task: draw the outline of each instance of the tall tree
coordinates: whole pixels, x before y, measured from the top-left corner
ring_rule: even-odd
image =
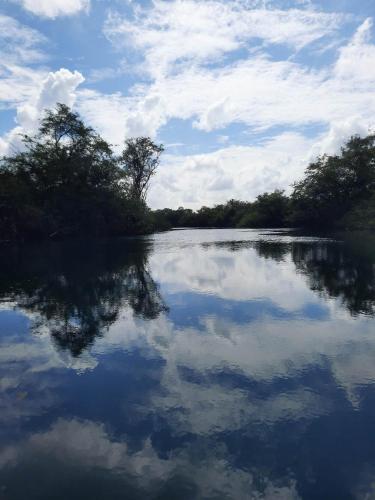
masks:
[[[164,149],[162,144],[158,145],[153,142],[149,137],[140,137],[138,138],[131,138],[125,141],[125,147],[119,159],[126,176],[128,193],[131,199],[145,201],[151,177],[154,175],[159,164],[160,156]]]
[[[113,153],[109,144],[103,139],[90,127],[86,126],[77,114],[73,112],[65,104],[57,104],[56,109],[46,111],[37,134],[33,137],[26,135],[22,136],[26,151],[6,160],[13,171],[22,171],[30,176],[39,191],[54,189],[66,185],[84,188],[97,189],[101,188],[108,189],[117,188],[121,173],[115,163]]]

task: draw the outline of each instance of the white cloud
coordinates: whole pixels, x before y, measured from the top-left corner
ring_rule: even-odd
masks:
[[[218,150],[212,153],[198,155],[166,157],[154,180],[149,193],[149,202],[153,207],[162,208],[168,199],[169,206],[177,208],[183,202],[194,208],[198,208],[203,204],[210,205],[225,201],[230,198],[236,198],[246,200],[253,199],[261,192],[278,188],[284,189],[289,187],[294,180],[302,175],[313,141],[298,133],[285,133],[253,146],[232,146]],[[186,196],[190,197],[188,202]]]
[[[36,15],[53,19],[60,16],[68,16],[76,14],[82,11],[87,11],[90,7],[90,0],[19,0],[24,9]]]
[[[148,92],[158,96],[163,105],[159,110],[160,116],[172,117],[184,119],[195,119],[194,123],[197,128],[206,131],[223,128],[234,122],[239,122],[249,127],[263,129],[275,126],[298,126],[310,124],[327,124],[344,120],[357,113],[370,123],[373,119],[375,108],[373,97],[373,85],[375,81],[375,75],[365,69],[366,65],[356,67],[356,78],[349,79],[336,72],[346,54],[343,50],[332,72],[329,67],[316,71],[290,61],[274,61],[264,56],[257,56],[247,60],[236,62],[223,68],[209,69],[187,69],[173,76],[156,81],[140,95],[140,99],[144,99]]]
[[[78,93],[77,108],[79,111],[89,122],[93,126],[117,149],[122,146],[125,138],[140,136],[149,136],[155,138],[160,127],[167,122],[167,116],[165,112],[163,103],[159,96],[155,95],[151,92],[146,96],[138,95],[126,97],[119,93],[111,94],[104,94],[94,91],[85,89]]]
[[[48,73],[41,81],[32,88],[32,93],[24,103],[20,103],[17,107],[17,126],[7,133],[0,144],[0,154],[7,154],[22,147],[20,138],[20,134],[25,133],[31,133],[35,131],[39,125],[39,121],[45,109],[52,108],[58,102],[72,106],[76,98],[76,89],[84,80],[83,76],[77,71],[72,72],[62,67],[59,71]]]
[[[77,71],[72,72],[62,67],[61,69],[55,72],[50,72],[42,83],[36,105],[37,110],[40,111],[55,105],[57,101],[63,103],[71,107],[74,103],[76,96],[75,92],[77,88],[84,80],[82,74]]]
[[[323,136],[321,141],[315,144],[311,151],[310,159],[313,160],[316,156],[326,154],[338,154],[343,145],[348,138],[354,135],[359,135],[364,138],[371,130],[369,126],[369,122],[367,122],[360,116],[354,116],[348,118],[348,119],[333,123],[330,127],[327,133]]]
[[[231,177],[223,175],[218,178],[214,179],[211,184],[209,184],[207,189],[209,190],[216,191],[223,191],[232,189],[234,185],[233,180]]]
[[[372,36],[373,22],[371,18],[367,18],[358,29],[349,44],[341,48],[339,58],[335,66],[335,75],[344,82],[348,81],[350,85],[354,82],[359,85],[364,84],[364,89],[368,89],[369,83],[374,82],[375,76],[375,45],[371,43]]]
[[[251,3],[240,0],[229,2],[211,0],[202,2],[196,0],[172,1],[155,0],[151,9],[135,9],[135,20],[131,20],[112,13],[107,20],[105,27],[105,35],[117,45],[129,42],[144,53],[147,71],[157,78],[176,70],[181,63],[200,64],[218,60],[226,54],[245,47],[247,42],[259,39],[268,44],[283,44],[298,49],[336,30],[343,16],[298,9],[284,10],[260,8],[251,8]]]
[[[46,72],[42,70],[36,70],[12,64],[1,68],[0,89],[0,105],[4,107],[15,108],[20,104],[24,103],[33,97],[41,81],[45,77]]]
[[[95,91],[84,89],[79,94],[77,104],[77,109],[88,122],[100,132],[109,142],[118,147],[122,146],[125,136],[129,136],[133,135],[126,125],[126,120],[129,115],[129,110],[137,104],[130,98],[125,98],[120,94],[105,95]]]
[[[20,23],[12,17],[0,14],[0,45],[1,57],[0,66],[2,66],[6,63],[14,63],[18,62],[23,63],[29,63],[43,60],[45,56],[38,47],[42,44],[46,42],[46,38],[38,31]]]
[[[0,67],[0,109],[5,108],[16,109],[25,105],[26,103],[34,101],[37,90],[46,73],[45,69],[43,69],[27,66],[26,63],[31,64],[47,60],[47,56],[41,49],[46,43],[47,39],[38,31],[22,24],[8,16],[0,15],[0,50],[1,54]],[[9,132],[3,137],[0,138],[0,156],[8,152],[9,148],[9,140],[14,134],[15,130]]]
[[[252,198],[261,191],[287,186],[301,174],[308,161],[316,154],[337,151],[347,136],[353,133],[364,133],[373,126],[375,103],[373,98],[375,47],[371,40],[372,19],[367,19],[361,24],[350,40],[343,43],[342,29],[348,17],[341,14],[320,12],[305,2],[268,2],[237,0],[227,2],[216,0],[201,2],[194,0],[155,0],[148,9],[132,2],[134,16],[123,17],[112,11],[105,24],[104,31],[117,50],[137,50],[142,60],[138,68],[147,78],[129,89],[128,93],[105,94],[97,90],[80,89],[73,85],[71,93],[77,109],[108,141],[120,147],[125,137],[148,135],[157,140],[162,127],[173,119],[185,120],[186,125],[203,132],[219,131],[219,143],[232,145],[208,154],[164,157],[164,163],[150,193],[150,200],[153,207],[187,205],[192,207],[224,201],[228,197]],[[31,127],[40,113],[40,99],[52,106],[65,89],[50,76],[44,91],[40,90],[42,80],[47,78],[47,72],[14,65],[6,67],[0,77],[0,94],[7,106],[17,107],[18,123]],[[37,32],[22,31],[24,27],[15,24],[13,38],[21,37],[24,50],[35,51],[42,40]],[[322,44],[335,48],[333,62],[314,67],[309,64],[309,56]],[[226,128],[235,123],[249,134],[249,146],[235,146],[244,143],[245,133],[236,138]],[[113,76],[125,70],[123,66],[118,69],[105,68],[91,75],[93,80]],[[251,133],[263,134],[263,142],[254,144]],[[197,174],[189,175],[189,164],[197,163]],[[304,127],[316,125],[316,132],[305,135]],[[273,55],[275,46],[281,47],[283,57]],[[3,151],[8,138],[2,137],[0,147]],[[48,2],[49,9],[55,8],[58,3]],[[190,148],[190,137],[182,140]],[[295,57],[302,48],[304,57]]]
[[[373,98],[375,47],[371,42],[372,21],[368,18],[344,46],[339,31],[347,21],[344,15],[323,13],[308,7],[282,10],[272,2],[262,9],[259,2],[223,1],[197,2],[193,0],[165,2],[158,0],[148,9],[135,6],[134,19],[124,18],[113,12],[106,21],[105,33],[118,49],[123,45],[136,48],[144,59],[140,68],[150,76],[150,82],[133,88],[132,100],[123,129],[126,135],[129,131],[147,133],[155,138],[160,127],[173,118],[192,121],[194,128],[207,132],[218,129],[225,135],[225,128],[235,123],[259,132],[275,127],[298,129],[303,126],[316,125],[319,131],[305,139],[302,132],[284,132],[273,138],[274,144],[280,144],[286,136],[297,137],[297,142],[288,141],[289,155],[282,149],[269,155],[271,139],[259,146],[223,148],[210,154],[184,158],[168,157],[150,194],[151,203],[156,207],[168,200],[168,206],[177,206],[184,203],[192,207],[224,200],[220,192],[214,193],[212,187],[223,183],[221,176],[233,180],[232,196],[248,198],[259,193],[258,189],[285,187],[299,175],[313,155],[337,150],[349,134],[362,133],[372,127],[375,103]],[[309,58],[293,58],[297,50],[322,40],[336,50],[336,61],[314,68],[308,65]],[[270,47],[277,44],[286,46],[290,57],[274,58]],[[200,173],[190,177],[187,167],[192,160],[201,164]],[[151,113],[145,105],[149,99],[154,103]],[[208,165],[213,162],[217,167],[216,176]],[[329,130],[325,138],[321,130]],[[305,152],[300,151],[302,141]]]

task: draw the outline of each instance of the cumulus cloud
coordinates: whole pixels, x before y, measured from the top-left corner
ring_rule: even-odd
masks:
[[[51,107],[57,102],[61,102],[69,106],[72,106],[76,98],[75,91],[78,86],[85,80],[82,74],[77,71],[72,72],[62,67],[61,69],[55,72],[50,72],[42,83],[38,99],[36,106],[38,110],[42,110]]]
[[[310,2],[250,1],[155,0],[147,7],[136,2],[130,4],[131,12],[125,16],[112,10],[105,21],[104,32],[122,58],[122,50],[138,54],[138,63],[125,68],[133,71],[133,76],[145,76],[125,92],[107,93],[71,85],[76,109],[110,142],[120,148],[125,137],[147,135],[157,140],[171,120],[183,120],[188,138],[182,138],[189,155],[165,155],[162,166],[149,196],[153,207],[187,205],[191,207],[225,201],[229,197],[253,198],[262,190],[285,188],[300,175],[307,163],[318,154],[336,152],[348,136],[355,133],[364,134],[372,128],[375,105],[373,97],[375,47],[372,37],[372,18],[364,19],[348,39],[348,15],[323,12]],[[57,100],[64,101],[64,89],[47,74],[46,70],[9,65],[3,71],[0,81],[0,95],[6,105],[16,108],[18,125],[32,127],[40,113],[41,101],[51,106]],[[38,33],[10,23],[13,40],[22,40],[19,61],[29,51],[37,51],[42,40]],[[204,134],[217,130],[218,136],[217,151],[192,155],[201,145],[191,144],[190,136],[201,134],[201,144],[205,143]],[[90,75],[93,80],[124,74],[122,66],[118,69],[107,67]],[[49,16],[58,9],[60,2],[48,2]],[[331,54],[329,60],[319,52],[322,46]],[[31,3],[39,9],[48,4],[38,0]],[[72,0],[65,4],[70,9],[82,2]],[[234,123],[238,131],[236,137],[228,130]],[[3,151],[8,139],[2,137],[0,147]],[[197,172],[191,176],[190,167],[194,164]],[[46,77],[45,90],[39,88]]]
[[[154,206],[160,206],[160,200],[168,200],[171,207],[184,203],[192,207],[224,200],[214,187],[225,184],[220,178],[232,179],[232,196],[249,198],[260,189],[284,188],[302,172],[301,142],[305,148],[303,167],[316,154],[337,151],[347,136],[353,133],[363,133],[371,127],[375,110],[373,96],[375,47],[371,40],[372,19],[366,19],[346,43],[339,34],[348,17],[338,13],[320,12],[308,2],[283,4],[283,10],[278,2],[246,2],[242,1],[224,2],[218,1],[198,2],[193,0],[165,2],[157,0],[149,8],[135,7],[133,19],[112,12],[106,21],[104,32],[116,47],[131,46],[138,50],[142,60],[139,69],[148,75],[149,82],[135,88],[127,108],[128,114],[123,129],[125,133],[143,131],[155,137],[162,126],[172,119],[190,120],[193,127],[204,132],[219,130],[224,137],[226,128],[234,123],[259,133],[278,127],[284,127],[284,131],[256,146],[234,146],[204,155],[167,158],[149,199]],[[336,58],[333,64],[325,64],[315,67],[309,65],[308,51],[318,49],[314,44],[323,42],[325,47],[331,47]],[[289,155],[274,149],[272,158],[269,153],[271,143],[282,144],[288,135],[298,140],[289,142]],[[277,45],[283,45],[290,57],[275,58],[271,48]],[[201,164],[196,180],[188,174],[191,161]],[[316,125],[318,131],[305,137],[301,127]],[[206,165],[213,163],[217,166],[216,176]],[[299,60],[293,56],[305,49],[305,57]],[[153,103],[151,112],[145,104],[149,100]],[[185,45],[178,40],[190,40]]]
[[[312,160],[320,155],[327,154],[335,154],[339,153],[343,145],[348,138],[352,136],[357,135],[364,137],[372,131],[368,122],[367,122],[360,116],[354,116],[342,121],[332,123],[327,133],[324,134],[321,141],[316,143],[312,148],[310,158]]]
[[[2,139],[2,145],[0,142],[0,152],[5,155],[11,150],[18,150],[22,145],[20,138],[20,134],[25,133],[32,133],[37,129],[40,119],[45,109],[52,108],[58,102],[72,106],[76,98],[76,89],[84,80],[82,74],[77,71],[72,72],[62,67],[59,71],[48,73],[45,77],[33,91],[29,99],[25,102],[18,105],[16,120],[18,125],[5,135]]]
[[[223,175],[216,179],[214,179],[212,183],[208,185],[208,190],[219,191],[227,190],[232,189],[234,185],[233,183],[233,179],[227,176]]]
[[[24,9],[36,15],[53,19],[60,16],[68,16],[76,14],[82,11],[88,11],[90,4],[90,0],[19,0],[19,1]]]
[[[226,198],[236,198],[246,200],[255,198],[258,194],[267,190],[288,188],[293,181],[302,175],[313,141],[305,138],[302,134],[292,133],[284,133],[253,146],[231,146],[206,154],[182,156],[171,156],[167,157],[158,172],[151,187],[149,195],[150,202],[154,207],[162,208],[168,198],[169,205],[176,208],[181,205],[181,201],[188,203],[192,208],[199,208],[202,204],[202,199],[206,203],[211,205],[223,201],[223,191]],[[184,197],[194,194],[188,201]]]
[[[149,136],[155,139],[161,126],[167,123],[168,117],[164,110],[163,100],[157,95],[155,95],[151,92],[146,95],[124,96],[120,93],[110,94],[105,94],[91,90],[85,89],[79,92],[76,106],[80,113],[117,149],[122,146],[125,138],[140,136]]]
[[[123,143],[125,136],[129,137],[134,135],[127,125],[127,118],[138,103],[134,99],[124,97],[119,93],[108,95],[92,90],[84,89],[79,93],[76,105],[78,110],[89,122],[93,126],[111,143],[119,148]]]
[[[2,51],[2,58],[0,62],[0,106],[15,109],[17,126],[12,129],[0,139],[0,156],[20,147],[19,133],[32,132],[36,129],[39,120],[44,109],[52,107],[58,102],[62,102],[70,106],[74,103],[77,86],[85,80],[80,73],[63,68],[54,72],[49,72],[44,68],[28,66],[24,64],[45,61],[47,57],[40,47],[45,47],[47,39],[37,31],[16,21],[11,17],[0,15],[0,47]]]

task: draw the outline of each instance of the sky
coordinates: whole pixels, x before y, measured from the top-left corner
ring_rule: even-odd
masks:
[[[354,134],[365,135],[375,129],[375,0],[15,0],[0,0],[0,155],[7,155],[21,149],[20,133],[35,133],[44,110],[60,102],[68,104],[120,152],[126,137],[149,136],[166,147],[157,175],[153,179],[148,201],[152,208],[212,206],[230,199],[253,200],[260,193],[277,189],[289,190],[292,183],[300,178],[309,162],[319,155],[336,153],[348,137]]]

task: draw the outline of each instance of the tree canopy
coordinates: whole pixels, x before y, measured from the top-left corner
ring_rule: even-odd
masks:
[[[355,229],[375,228],[375,134],[364,137],[352,136],[337,155],[323,155],[308,165],[303,178],[294,184],[290,197],[282,189],[261,194],[252,202],[231,199],[227,202],[213,207],[203,206],[198,210],[180,207],[176,210],[166,209],[151,211],[146,204],[146,197],[150,182],[158,167],[164,147],[147,137],[130,138],[126,140],[123,151],[116,156],[111,145],[66,105],[58,104],[55,109],[45,111],[36,135],[22,135],[23,149],[13,155],[0,159],[0,241],[91,236],[135,235],[172,227],[311,227],[323,229],[332,227]]]
[[[323,155],[308,165],[303,178],[292,186],[292,192],[289,197],[282,190],[261,194],[252,202],[233,200],[210,208],[204,206],[196,211],[181,207],[176,210],[166,209],[157,211],[156,216],[164,222],[164,226],[213,227],[313,227],[319,229],[338,228],[357,229],[375,228],[375,135],[371,134],[366,137],[352,136],[337,155]]]
[[[150,157],[150,152],[155,151],[161,153],[162,147],[155,144],[149,139],[129,139],[123,154],[118,158],[114,153],[111,146],[90,127],[86,126],[79,116],[63,104],[58,104],[54,110],[48,110],[42,118],[38,132],[33,136],[23,135],[22,139],[24,147],[22,151],[0,160],[0,223],[1,239],[22,239],[46,237],[65,237],[85,234],[95,236],[104,235],[145,233],[150,230],[150,215],[145,203],[145,196],[151,176],[155,171],[158,161]],[[145,173],[140,180],[134,179],[131,162],[122,166],[122,158],[127,155],[130,144],[137,144],[137,168]]]
[[[145,201],[151,177],[155,174],[158,166],[161,153],[164,151],[164,146],[155,144],[149,137],[141,137],[137,138],[130,138],[125,141],[125,147],[119,159],[126,177],[126,185],[130,198],[133,199]]]
[[[327,226],[342,225],[342,218],[352,210],[360,203],[368,201],[375,192],[375,134],[363,138],[356,136],[351,137],[341,150],[341,154],[331,156],[325,155],[318,158],[307,167],[304,178],[295,184],[292,195],[293,213],[292,221],[300,225]]]

